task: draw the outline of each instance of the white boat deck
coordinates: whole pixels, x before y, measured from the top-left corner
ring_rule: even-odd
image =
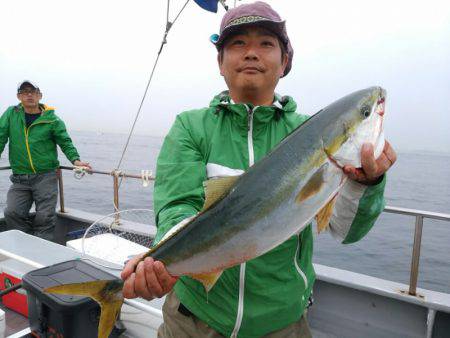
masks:
[[[408,296],[408,285],[389,281],[339,269],[319,265],[315,265],[317,276],[314,292],[315,304],[309,309],[308,318],[315,337],[356,337],[450,337],[450,295],[423,289],[417,289],[418,296]],[[43,240],[17,231],[0,232],[0,261],[7,259],[14,259],[22,262],[32,269],[80,258],[80,253],[70,248]],[[160,310],[164,299],[159,299],[149,302],[138,300],[128,300],[123,308],[121,318],[127,330],[124,337],[156,337],[156,330],[162,320]],[[70,216],[65,214],[66,222],[87,222],[98,217],[88,213],[72,211]],[[15,330],[22,329],[24,317],[7,312],[7,325],[10,331],[13,325]],[[109,270],[109,272],[118,276],[120,271]]]

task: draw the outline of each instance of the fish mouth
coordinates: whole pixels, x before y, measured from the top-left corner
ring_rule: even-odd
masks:
[[[375,109],[375,112],[382,117],[384,116],[385,112],[385,102],[386,92],[384,89],[380,88],[379,98],[378,98]]]

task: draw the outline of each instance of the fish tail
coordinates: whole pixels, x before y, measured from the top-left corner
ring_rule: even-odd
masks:
[[[123,283],[121,281],[113,280],[102,280],[100,281],[95,281],[60,285],[51,287],[44,289],[45,292],[52,293],[70,295],[87,296],[95,300],[101,306],[101,312],[98,330],[98,338],[107,338],[112,330],[123,303],[122,287]]]
[[[45,288],[43,292],[69,295],[88,296],[95,299],[95,298],[104,288],[108,281],[101,280],[103,281],[95,281],[78,283],[66,284]]]

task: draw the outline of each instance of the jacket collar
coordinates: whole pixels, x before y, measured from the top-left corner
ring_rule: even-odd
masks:
[[[292,113],[296,111],[297,106],[292,97],[286,96],[280,96],[279,94],[275,93],[273,104],[270,106],[259,106],[255,108],[254,106],[250,104],[234,103],[229,95],[229,91],[224,91],[214,97],[210,104],[210,107],[214,108],[216,113],[218,113],[223,110],[231,113],[240,119],[244,119],[247,124],[248,112],[252,108],[254,112],[253,118],[255,124],[262,123],[267,123],[274,119],[279,120],[285,113]]]
[[[54,114],[54,108],[48,106],[44,104],[39,104],[42,114],[35,120],[38,121],[42,121],[51,122],[55,121],[56,116]],[[19,104],[15,106],[15,111],[19,113],[20,113],[20,117],[24,125],[25,125],[25,110],[22,104],[20,102]]]
[[[56,109],[45,104],[41,104],[40,102],[39,106],[42,114],[42,116],[49,114],[47,113],[54,113],[55,110]],[[19,111],[25,113],[25,110],[21,102],[15,108],[16,111]]]

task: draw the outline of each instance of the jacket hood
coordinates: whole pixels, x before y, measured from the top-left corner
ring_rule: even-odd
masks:
[[[56,117],[55,112],[55,108],[53,107],[51,107],[45,104],[41,104],[40,102],[39,107],[41,108],[42,112],[42,116],[49,117]],[[14,110],[16,111],[25,112],[23,105],[20,102],[18,105],[13,108],[15,108]]]

